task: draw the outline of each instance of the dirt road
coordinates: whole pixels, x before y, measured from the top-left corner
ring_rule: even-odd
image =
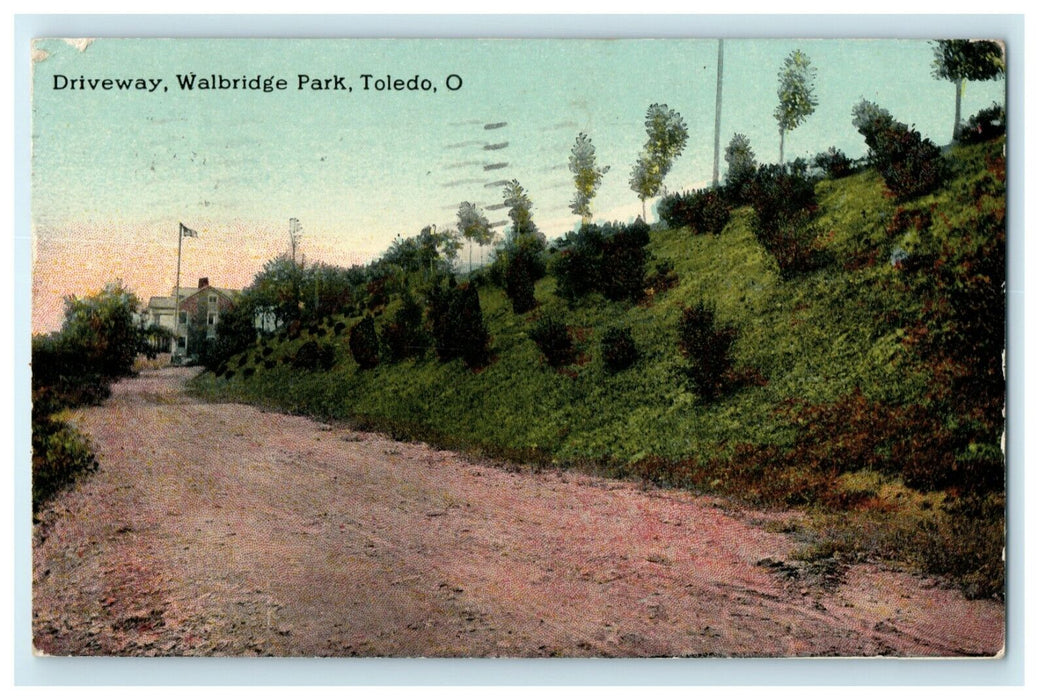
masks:
[[[760,525],[794,516],[725,508],[714,499],[567,473],[516,471],[442,451],[240,405],[200,403],[182,391],[190,370],[164,368],[118,384],[107,404],[79,411],[75,419],[95,440],[101,469],[55,500],[33,531],[34,644],[41,653],[105,655],[360,655],[377,656],[992,655],[1002,648],[1004,611],[998,603],[967,600],[926,580],[864,564],[850,568],[833,588],[784,577],[764,560],[786,561],[797,543]]]

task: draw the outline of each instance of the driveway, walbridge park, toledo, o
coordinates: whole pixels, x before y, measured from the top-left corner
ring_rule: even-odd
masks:
[[[664,39],[638,40],[42,39],[32,43],[32,640],[38,654],[66,656],[669,657],[1004,657],[1006,633],[1006,449],[1007,47],[1000,40]]]

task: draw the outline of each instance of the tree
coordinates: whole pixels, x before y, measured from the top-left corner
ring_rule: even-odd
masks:
[[[65,317],[60,335],[61,344],[79,356],[80,361],[104,377],[113,378],[130,374],[141,345],[141,331],[133,319],[139,305],[139,299],[118,281],[108,284],[96,294],[82,297],[71,296],[65,297]]]
[[[284,254],[266,262],[261,272],[257,273],[247,292],[257,311],[272,315],[277,325],[286,325],[301,318],[302,306],[301,292],[303,272],[298,263]]]
[[[634,164],[629,181],[631,190],[637,193],[641,201],[643,220],[646,221],[645,201],[657,195],[660,189],[660,183],[654,162],[648,153],[642,153]]]
[[[509,208],[508,215],[511,222],[510,234],[514,236],[536,233],[537,229],[531,212],[532,202],[525,190],[517,180],[513,179],[503,188],[503,198],[505,206]]]
[[[583,224],[589,223],[592,219],[591,202],[594,197],[603,177],[609,170],[611,166],[597,167],[595,157],[595,149],[589,137],[583,132],[578,134],[569,159],[569,167],[574,177],[576,192],[570,208],[573,213],[581,216]]]
[[[487,218],[478,208],[476,204],[464,201],[459,206],[457,228],[464,239],[474,242],[482,247],[487,245],[493,241],[494,233]],[[469,272],[471,272],[471,248],[470,250]]]
[[[727,170],[724,183],[729,197],[736,202],[740,200],[745,185],[751,181],[757,171],[757,163],[748,138],[743,134],[735,133],[725,151],[724,158],[727,165]]]
[[[793,130],[805,121],[813,112],[818,103],[814,91],[813,83],[816,73],[808,56],[798,49],[787,56],[778,75],[779,79],[778,95],[779,103],[774,112],[774,116],[778,124],[780,137],[779,164],[784,164],[784,140],[786,132]]]
[[[532,202],[518,180],[512,180],[503,190],[504,205],[509,209],[508,215],[511,222],[507,237],[497,254],[491,269],[493,281],[504,287],[513,304],[513,310],[517,313],[523,313],[532,309],[536,304],[534,293],[534,282],[545,274],[544,254],[545,238],[534,224],[531,210]]]
[[[961,39],[957,40],[938,40],[934,42],[933,74],[935,78],[947,80],[955,84],[955,111],[953,129],[953,140],[958,140],[960,132],[962,91],[966,80],[981,81],[998,79],[1004,74],[1005,66],[1002,45],[993,41],[975,41]]]
[[[681,115],[664,104],[652,104],[648,109],[645,122],[648,138],[643,151],[633,168],[630,180],[630,186],[639,196],[643,205],[643,218],[645,222],[645,201],[662,191],[664,180],[671,168],[673,161],[680,156],[686,145],[688,138],[687,126],[683,121]]]

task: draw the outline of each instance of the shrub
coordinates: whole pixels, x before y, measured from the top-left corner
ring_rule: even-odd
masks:
[[[885,110],[872,103],[863,100],[853,108],[853,122],[869,147],[869,160],[884,179],[887,188],[900,199],[910,199],[933,192],[943,181],[946,173],[946,166],[939,147],[927,139],[923,139],[919,132],[897,121]]]
[[[600,343],[604,367],[609,371],[613,373],[625,370],[634,364],[638,358],[639,354],[630,330],[628,328],[610,327],[603,334]]]
[[[972,494],[952,500],[945,505],[942,514],[926,521],[915,535],[915,547],[922,554],[923,564],[929,573],[951,576],[957,579],[967,598],[1003,597],[1005,588],[1005,563],[1003,557],[1005,542],[1005,500],[1000,494],[978,495]]]
[[[744,134],[735,133],[724,152],[724,159],[727,165],[727,170],[724,180],[724,188],[727,199],[736,204],[741,204],[747,196],[747,188],[757,170],[758,165],[748,139]]]
[[[391,361],[397,362],[409,357],[420,358],[424,356],[430,344],[430,340],[424,326],[424,309],[411,293],[405,292],[402,296],[402,306],[397,310],[392,319],[382,330],[382,340]]]
[[[678,325],[678,329],[681,352],[689,363],[684,373],[691,390],[703,400],[708,401],[722,395],[728,384],[728,374],[732,365],[730,354],[737,332],[731,328],[716,326],[712,307],[700,303],[684,309]]]
[[[314,340],[309,340],[300,347],[292,359],[291,363],[293,367],[309,371],[328,370],[334,366],[334,348],[328,343],[319,343]],[[243,372],[245,377],[251,376],[248,371],[253,375],[253,369],[249,368]],[[241,367],[245,364],[246,356],[244,356],[239,363]]]
[[[991,140],[1006,133],[1006,122],[1005,109],[997,103],[993,103],[993,105],[969,117],[967,121],[960,125],[958,140],[960,144],[973,144]]]
[[[585,224],[576,232],[569,233],[563,238],[552,264],[552,271],[557,279],[556,293],[572,304],[588,293],[597,292],[609,299],[619,301],[637,301],[642,297],[645,277],[645,267],[649,254],[646,247],[650,240],[648,225],[640,219],[629,225],[619,223],[598,225]]]
[[[817,208],[813,180],[808,176],[804,165],[795,162],[791,166],[761,165],[749,186],[749,196],[756,215],[755,235],[758,241],[776,261],[782,275],[788,277],[813,270],[822,264],[824,255],[817,242],[817,232],[811,221]]]
[[[88,439],[69,424],[39,412],[34,400],[32,426],[32,505],[34,514],[56,492],[73,481],[79,474],[96,469],[98,465]]]
[[[834,147],[830,147],[827,151],[820,153],[815,156],[813,161],[815,166],[821,169],[827,178],[834,179],[841,178],[849,175],[854,172],[854,161],[846,156],[845,154]]]
[[[353,358],[362,370],[372,369],[378,365],[380,360],[378,339],[375,328],[373,316],[367,315],[352,327],[349,338],[349,345]]]
[[[661,219],[672,228],[687,226],[695,233],[707,233],[718,235],[728,223],[731,212],[731,208],[724,191],[717,189],[705,189],[667,195],[659,202],[658,212]]]
[[[430,289],[428,299],[428,313],[436,348],[437,357],[443,362],[462,357],[470,368],[476,369],[483,366],[489,359],[489,349],[490,337],[483,319],[476,283],[471,282],[456,287],[452,276],[448,283],[438,282]]]
[[[518,314],[532,310],[537,305],[534,282],[536,278],[533,272],[530,256],[523,251],[518,250],[510,254],[506,275],[505,286],[506,292],[512,303],[513,311]]]
[[[559,367],[569,364],[574,360],[576,353],[566,325],[549,317],[543,317],[538,322],[535,327],[530,330],[529,335],[543,352],[550,366]]]

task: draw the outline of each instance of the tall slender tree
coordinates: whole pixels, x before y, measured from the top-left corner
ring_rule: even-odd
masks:
[[[953,82],[955,86],[955,107],[952,139],[957,141],[960,131],[962,94],[967,80],[977,81],[996,80],[1005,73],[1005,63],[1003,49],[999,43],[992,41],[959,40],[938,40],[934,42],[933,76],[937,78]]]
[[[609,171],[610,166],[597,167],[595,157],[595,148],[587,134],[582,132],[578,134],[569,159],[569,168],[574,177],[576,192],[570,207],[572,212],[582,217],[582,224],[590,223],[592,218],[591,202],[594,197],[603,177]]]
[[[503,188],[503,201],[508,210],[508,215],[512,225],[510,231],[512,236],[516,236],[535,233],[537,230],[533,220],[531,199],[517,179],[513,179]]]
[[[809,57],[800,50],[795,50],[786,57],[779,74],[779,84],[778,91],[779,103],[774,112],[774,116],[778,124],[780,138],[779,153],[779,163],[784,164],[784,142],[786,132],[793,130],[805,121],[813,112],[818,103],[814,91],[814,82],[816,71]]]
[[[494,233],[489,221],[474,203],[463,201],[459,207],[457,227],[463,238],[477,244],[482,248],[493,241]],[[469,272],[471,273],[472,265],[470,246]]]
[[[630,179],[630,186],[639,196],[643,205],[643,217],[645,222],[645,201],[661,192],[665,178],[671,169],[673,163],[682,153],[685,148],[688,138],[687,126],[679,113],[664,104],[652,104],[648,109],[645,122],[648,138],[643,151],[634,166]]]
[[[630,178],[630,188],[637,193],[641,201],[643,220],[646,221],[646,213],[645,202],[658,194],[661,183],[657,176],[656,166],[649,154],[644,152],[639,157],[633,167]]]

